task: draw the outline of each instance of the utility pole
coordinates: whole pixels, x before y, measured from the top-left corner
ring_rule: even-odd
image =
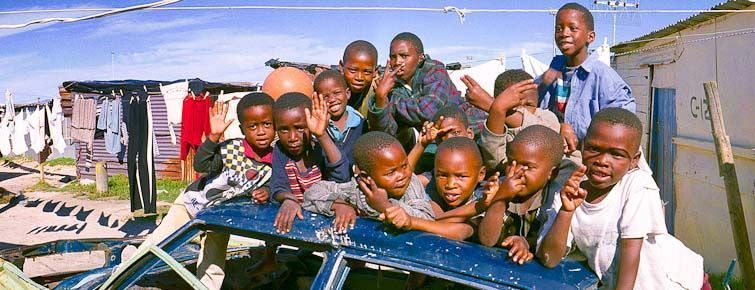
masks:
[[[116,54],[112,51],[110,52],[111,56],[111,80],[115,80],[114,73],[114,54]]]
[[[600,5],[605,5],[612,9],[611,10],[615,11],[611,13],[612,19],[612,45],[616,45],[616,30],[617,14],[616,10],[620,7],[625,8],[639,8],[639,3],[630,3],[623,1],[603,1],[595,0],[593,4]]]

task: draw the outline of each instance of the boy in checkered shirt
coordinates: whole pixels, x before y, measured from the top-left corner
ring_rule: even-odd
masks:
[[[275,134],[272,117],[272,105],[274,101],[268,94],[256,92],[245,96],[239,101],[236,113],[245,138],[220,141],[220,137],[232,122],[225,119],[228,112],[228,103],[216,102],[210,112],[211,131],[203,143],[198,149],[194,159],[194,169],[203,175],[194,182],[178,197],[161,223],[145,240],[141,246],[158,244],[193,218],[199,210],[234,197],[249,194],[254,202],[263,203],[269,200],[268,182],[271,176],[272,144]],[[224,277],[225,254],[229,237],[228,233],[206,232],[201,237],[202,254],[198,257],[197,276],[204,285],[211,289],[221,289]]]

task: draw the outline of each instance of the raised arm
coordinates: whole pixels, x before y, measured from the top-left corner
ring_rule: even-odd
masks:
[[[586,167],[582,164],[572,175],[563,187],[560,193],[560,198],[562,204],[550,229],[539,244],[536,255],[543,265],[549,268],[552,268],[558,265],[567,252],[567,243],[571,222],[574,212],[583,201],[587,194],[586,190],[580,187],[580,183],[586,171]]]

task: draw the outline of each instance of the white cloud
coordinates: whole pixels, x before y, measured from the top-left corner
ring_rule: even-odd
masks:
[[[226,82],[235,81],[262,82],[271,69],[264,66],[264,62],[272,58],[290,61],[320,63],[337,63],[343,48],[332,46],[321,41],[307,36],[258,33],[244,29],[205,29],[205,30],[164,34],[154,45],[134,53],[116,55],[115,64],[115,79],[148,79],[172,81],[178,79],[198,77],[207,81]],[[89,64],[76,66],[28,71],[20,73],[0,75],[0,91],[9,88],[14,91],[28,92],[51,97],[58,96],[58,87],[63,81],[76,80],[109,80],[111,68],[109,64]],[[45,59],[38,59],[40,63]]]
[[[135,21],[134,18],[121,18],[110,18],[103,20],[102,25],[89,35],[88,38],[94,38],[111,35],[150,33],[179,27],[202,24],[211,22],[213,17],[203,17],[181,18],[166,20],[158,20],[154,21],[150,20],[143,20]]]

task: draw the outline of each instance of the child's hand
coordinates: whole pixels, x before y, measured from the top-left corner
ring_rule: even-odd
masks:
[[[276,228],[277,233],[287,233],[291,230],[294,219],[297,217],[301,220],[303,220],[303,216],[301,206],[298,202],[290,199],[286,199],[282,204],[275,219],[274,224]]]
[[[322,137],[326,132],[327,127],[329,118],[329,114],[327,108],[327,103],[323,100],[323,96],[315,92],[313,96],[312,110],[305,108],[305,114],[307,122],[307,125],[311,133],[318,138]]]
[[[573,212],[584,200],[588,192],[583,188],[579,187],[585,174],[587,169],[585,165],[579,165],[579,167],[574,171],[561,190],[560,195],[562,203],[562,207],[561,210],[568,212]]]
[[[530,261],[534,258],[534,254],[529,251],[530,246],[526,239],[521,236],[510,236],[505,238],[501,245],[503,247],[509,249],[509,255],[515,263],[523,264]]]
[[[264,203],[268,201],[269,197],[269,189],[267,188],[259,188],[252,191],[252,196],[253,202],[258,203]]]
[[[396,81],[395,77],[399,69],[403,68],[403,63],[400,67],[392,68],[390,65],[390,58],[386,64],[385,70],[383,75],[380,79],[375,90],[375,106],[378,108],[383,108],[387,105],[388,101],[388,96],[390,92],[394,86]]]
[[[516,163],[516,161],[512,161],[506,168],[505,173],[506,177],[499,189],[493,201],[503,200],[508,201],[520,194],[525,188],[524,175],[524,171],[526,168]]]
[[[394,225],[396,228],[404,230],[412,230],[412,225],[411,216],[408,215],[404,209],[398,206],[393,206],[386,209],[385,213],[380,215],[380,219],[387,223]]]
[[[381,212],[386,211],[384,210],[392,206],[390,202],[389,203],[387,191],[383,189],[378,187],[370,177],[361,175],[357,177],[358,185],[360,189],[364,194],[367,200],[367,203],[374,209]]]
[[[440,125],[445,117],[441,116],[437,123],[427,121],[424,123],[420,133],[419,144],[424,148],[425,148],[439,138],[451,131],[452,127],[440,128]]]
[[[464,75],[460,80],[467,86],[465,97],[467,101],[476,107],[488,113],[490,109],[493,102],[493,97],[478,84],[473,78],[468,75]]]
[[[526,104],[526,96],[525,92],[529,90],[536,90],[537,86],[532,79],[521,81],[512,85],[507,88],[497,96],[496,96],[491,109],[502,110],[500,111],[508,112],[517,107]]]
[[[228,104],[221,102],[216,101],[213,106],[210,110],[209,114],[210,126],[210,134],[207,135],[207,138],[213,142],[217,143],[225,131],[233,121],[233,119],[226,121],[226,117],[228,110]]]
[[[560,134],[564,141],[564,153],[569,155],[577,149],[578,139],[574,131],[572,126],[566,123],[561,123]]]
[[[335,218],[333,224],[333,226],[337,232],[342,233],[346,233],[349,229],[353,228],[356,220],[356,211],[351,205],[341,202],[334,202],[332,206],[335,213]]]
[[[500,185],[499,177],[500,173],[495,171],[495,174],[489,178],[485,183],[483,187],[483,197],[485,208],[489,207],[492,203],[499,189]]]

